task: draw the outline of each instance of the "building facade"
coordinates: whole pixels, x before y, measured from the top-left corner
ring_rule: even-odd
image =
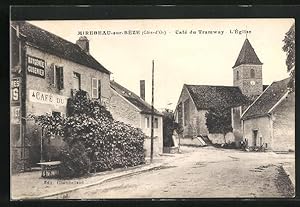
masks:
[[[263,146],[268,149],[274,151],[295,151],[295,92],[291,92],[288,85],[290,78],[288,78],[283,80],[274,82],[246,109],[242,116],[243,130],[244,139],[248,141],[248,146],[257,147]]]
[[[13,22],[11,26],[11,36],[15,38],[11,40],[13,49],[11,55],[13,64],[11,70],[11,90],[15,86],[16,80],[19,80],[19,116],[15,116],[12,112],[11,140],[12,154],[12,169],[19,171],[26,168],[26,166],[33,166],[42,159],[47,160],[55,160],[57,155],[56,147],[64,145],[61,137],[53,137],[43,144],[48,153],[41,153],[41,129],[34,124],[32,120],[28,119],[29,114],[38,115],[47,114],[65,116],[67,111],[66,107],[68,99],[79,89],[87,91],[92,99],[98,99],[107,104],[110,96],[110,72],[94,59],[89,53],[89,42],[86,37],[82,37],[77,41],[78,45],[67,41],[47,31],[26,22]],[[11,111],[14,112],[17,106],[13,106],[14,98],[12,91],[11,99],[12,107]]]
[[[150,157],[151,147],[151,106],[144,100],[145,96],[145,87],[141,87],[141,97],[114,81],[111,81],[110,111],[114,119],[125,123],[129,124],[134,127],[139,128],[145,133],[147,137],[144,142],[144,147],[146,156]],[[153,127],[154,131],[153,150],[153,155],[155,156],[163,153],[163,124],[162,113],[154,109],[154,122]]]
[[[206,123],[206,113],[208,113],[210,109],[217,108],[223,108],[230,113],[233,107],[239,108],[243,105],[247,103],[247,97],[242,94],[239,87],[229,86],[218,86],[196,85],[190,85],[184,84],[175,112],[175,121],[181,125],[183,130],[182,135],[181,133],[182,138],[191,138],[199,136],[202,137],[207,137],[214,143],[224,143],[224,136],[221,134],[215,134],[209,133]],[[234,141],[234,137],[232,133],[226,135],[226,141]],[[239,111],[235,111],[233,117],[237,116],[239,119],[240,117]],[[231,125],[234,127],[240,127],[236,123],[232,121]],[[180,142],[182,143],[186,140],[182,140]]]

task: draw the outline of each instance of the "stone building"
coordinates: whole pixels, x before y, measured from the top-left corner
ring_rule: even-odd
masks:
[[[193,85],[184,84],[182,91],[175,110],[176,119],[183,127],[183,137],[189,137],[201,135],[202,136],[208,136],[213,142],[220,143],[224,142],[223,135],[217,134],[209,134],[206,124],[206,119],[205,115],[211,107],[212,108],[222,107],[231,110],[231,123],[233,130],[233,132],[226,135],[228,141],[234,141],[237,143],[242,140],[242,126],[240,118],[242,113],[245,109],[256,97],[260,95],[265,87],[262,80],[262,64],[254,50],[248,39],[246,38],[241,49],[233,67],[233,86]]]
[[[70,97],[79,89],[87,91],[92,99],[100,99],[104,104],[108,104],[110,93],[110,72],[89,54],[89,40],[85,37],[80,37],[76,44],[70,42],[58,36],[33,25],[27,22],[13,22],[11,25],[11,58],[12,62],[11,67],[11,88],[12,92],[11,99],[11,143],[12,167],[13,171],[18,171],[23,170],[28,166],[32,166],[41,160],[41,131],[32,121],[27,118],[29,114],[39,115],[47,113],[55,115],[65,116],[67,100]],[[59,137],[52,137],[48,142],[44,143],[48,149],[48,154],[43,154],[43,159],[48,160],[56,159],[57,154],[54,147],[62,145],[62,139]]]
[[[246,96],[243,95],[239,87],[229,86],[219,86],[197,85],[190,85],[184,84],[175,112],[175,119],[183,128],[182,137],[190,138],[199,136],[204,137],[208,137],[214,143],[220,143],[224,142],[223,134],[210,134],[207,128],[206,123],[206,119],[205,114],[212,108],[222,108],[226,109],[230,111],[232,107],[239,107],[247,103],[248,100]],[[227,141],[234,141],[233,133],[227,135]],[[181,144],[188,141],[186,140],[180,140]],[[240,118],[239,114],[237,118]]]
[[[150,156],[150,152],[151,140],[150,138],[151,134],[151,106],[145,100],[145,88],[143,80],[141,83],[141,97],[140,97],[131,91],[122,86],[115,81],[111,81],[110,111],[114,119],[118,120],[131,125],[134,127],[140,128],[147,136],[144,142],[144,148],[146,151],[146,156]],[[154,110],[154,133],[153,154],[156,155],[163,153],[163,124],[162,113],[155,109]]]
[[[263,146],[272,151],[295,151],[295,92],[291,92],[288,85],[290,78],[288,78],[283,80],[274,82],[251,104],[242,115],[243,131],[244,139],[248,139],[248,146]]]

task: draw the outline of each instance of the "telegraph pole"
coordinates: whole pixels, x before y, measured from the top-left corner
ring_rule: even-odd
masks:
[[[154,123],[154,60],[152,60],[152,98],[151,115],[151,143],[150,160],[152,164],[153,158],[153,147],[154,131],[154,127],[153,129]]]

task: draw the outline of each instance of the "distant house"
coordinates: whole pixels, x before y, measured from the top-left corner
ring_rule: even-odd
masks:
[[[283,80],[274,82],[248,107],[242,115],[243,130],[244,138],[248,140],[248,146],[264,146],[269,149],[275,151],[282,151],[295,150],[295,93],[290,91],[287,86],[290,79],[288,78]]]
[[[113,118],[141,129],[148,137],[144,143],[144,147],[146,150],[146,155],[150,157],[150,153],[151,139],[150,140],[151,133],[151,106],[143,98],[146,96],[142,95],[143,99],[131,91],[122,86],[115,81],[111,81],[111,89],[110,108]],[[154,109],[154,141],[153,150],[155,156],[163,152],[163,124],[162,113]],[[145,94],[145,92],[141,90],[141,94]]]
[[[183,132],[182,136],[184,137],[207,136],[214,141],[219,142],[214,139],[220,139],[209,133],[206,124],[206,119],[205,114],[212,108],[222,107],[230,110],[234,107],[238,107],[242,106],[247,103],[247,97],[243,95],[239,87],[231,86],[218,86],[196,85],[190,85],[184,84],[182,90],[181,94],[179,98],[175,112],[175,119],[183,128]],[[238,116],[240,119],[240,114]],[[239,113],[239,111],[235,113]]]

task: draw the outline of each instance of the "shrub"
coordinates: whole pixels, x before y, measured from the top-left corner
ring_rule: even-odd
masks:
[[[78,91],[75,95],[75,97],[68,100],[67,108],[68,110],[68,117],[64,119],[46,115],[35,117],[35,121],[41,126],[46,127],[49,134],[57,134],[62,135],[69,148],[63,150],[61,154],[61,161],[67,163],[61,173],[67,173],[67,176],[77,176],[81,175],[88,170],[86,156],[88,157],[91,162],[91,170],[100,171],[121,167],[133,166],[141,164],[145,162],[145,158],[143,146],[145,135],[141,130],[121,122],[116,121],[113,119],[111,114],[100,102],[96,101],[90,100],[87,93],[83,91]],[[78,169],[74,167],[78,165]],[[80,158],[77,159],[78,154]]]
[[[62,162],[60,166],[59,167],[60,172],[60,176],[64,178],[69,178],[78,177],[86,174],[89,170],[90,161],[85,151],[85,148],[83,144],[79,142],[78,142],[71,146],[66,146],[61,150],[60,155],[60,161]]]

